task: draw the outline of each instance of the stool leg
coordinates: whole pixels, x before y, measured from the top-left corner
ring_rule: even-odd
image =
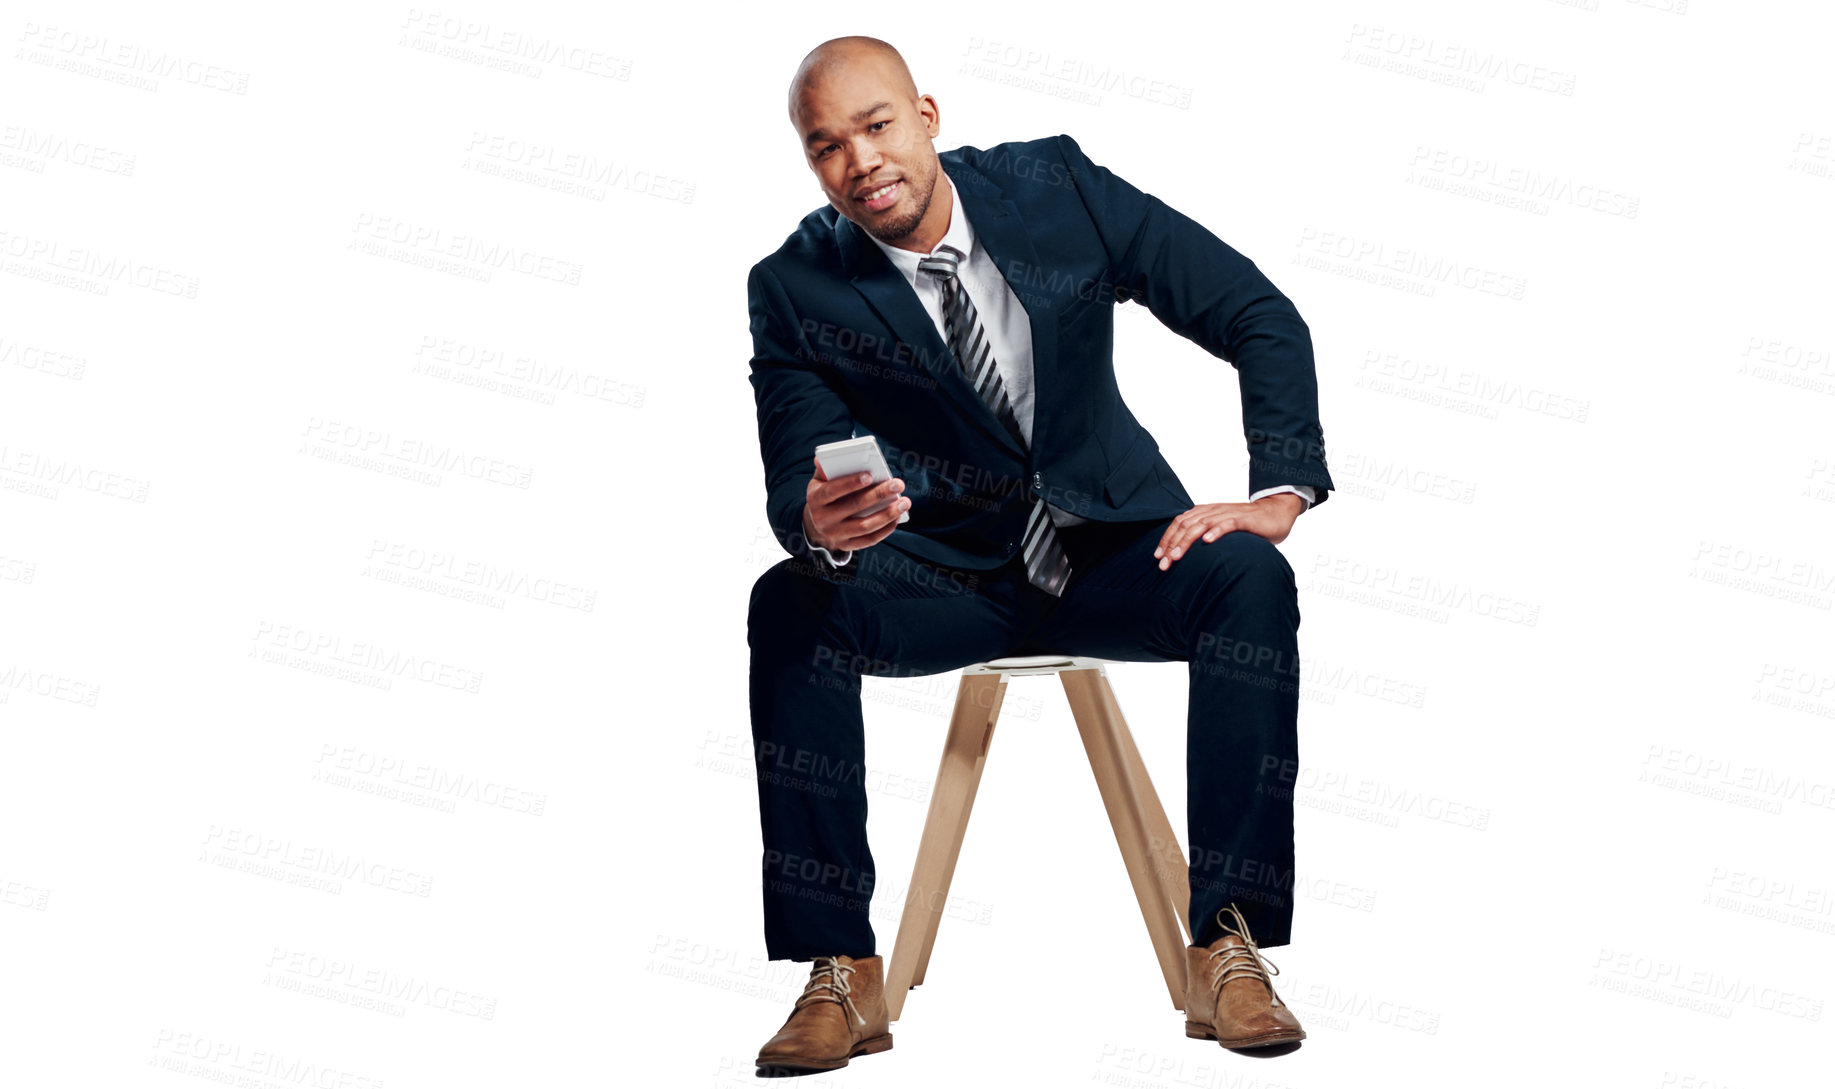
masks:
[[[899,1019],[907,991],[923,981],[1006,688],[1000,673],[963,675],[960,683],[888,971],[884,993],[890,1021]]]
[[[1154,874],[1168,900],[1177,914],[1188,944],[1192,930],[1189,916],[1190,890],[1188,861],[1155,789],[1131,733],[1117,708],[1115,720],[1121,724],[1118,735],[1144,816]],[[1107,702],[1114,703],[1112,690],[1104,677],[1102,686]]]
[[[1152,824],[1144,795],[1137,784],[1145,779],[1145,769],[1131,767],[1127,727],[1105,677],[1096,669],[1065,670],[1059,674],[1081,736],[1175,1009],[1183,1009],[1185,982],[1185,946],[1178,916],[1164,884],[1156,875],[1156,863],[1150,840]],[[1155,795],[1152,808],[1160,810],[1159,823],[1170,830]],[[1139,763],[1137,750],[1132,762]]]

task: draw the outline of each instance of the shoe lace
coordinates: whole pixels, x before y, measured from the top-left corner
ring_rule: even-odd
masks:
[[[814,959],[816,964],[802,995],[795,1004],[796,1008],[801,1008],[807,1003],[819,1001],[835,1002],[851,1013],[859,1024],[863,1026],[867,1023],[852,1001],[848,977],[856,970],[850,965],[842,965],[835,956],[819,956]]]
[[[1219,994],[1224,984],[1233,979],[1257,979],[1266,986],[1271,996],[1270,1007],[1283,1005],[1275,991],[1270,974],[1279,975],[1279,969],[1263,955],[1249,933],[1245,920],[1234,904],[1230,903],[1218,913],[1218,922],[1228,932],[1242,938],[1241,946],[1225,946],[1212,952],[1208,960],[1218,962],[1214,969],[1217,973],[1212,982],[1213,995]],[[1234,917],[1236,926],[1232,927],[1222,919],[1225,910]]]

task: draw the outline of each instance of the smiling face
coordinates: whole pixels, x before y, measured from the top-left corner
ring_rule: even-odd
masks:
[[[947,230],[950,212],[948,186],[938,193],[940,166],[932,141],[940,130],[937,104],[930,95],[918,95],[897,53],[869,47],[838,47],[823,56],[827,43],[806,59],[791,88],[790,113],[808,163],[830,203],[838,212],[887,244],[929,253]]]

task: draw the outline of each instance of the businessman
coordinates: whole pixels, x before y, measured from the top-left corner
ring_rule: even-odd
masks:
[[[1253,263],[1196,222],[1090,160],[1069,135],[936,152],[941,113],[887,42],[859,36],[824,41],[803,60],[790,85],[789,116],[802,152],[827,201],[748,274],[751,367],[771,529],[790,557],[763,573],[751,590],[749,695],[760,804],[765,938],[769,958],[812,961],[808,985],[756,1059],[760,1075],[825,1071],[892,1046],[869,907],[876,871],[869,848],[861,678],[936,674],[1000,656],[1047,653],[1189,663],[1187,770],[1191,945],[1187,950],[1186,1034],[1236,1049],[1294,1043],[1306,1035],[1275,990],[1262,949],[1289,943],[1292,917],[1299,612],[1293,570],[1277,548],[1301,513],[1329,496],[1309,327]],[[1196,504],[1120,395],[1111,359],[1115,305],[1133,302],[1237,371],[1248,460],[1249,500]],[[875,435],[894,475],[874,486],[861,474],[827,478],[813,454],[820,443]],[[1236,440],[1221,428],[1204,436],[1222,459]]]

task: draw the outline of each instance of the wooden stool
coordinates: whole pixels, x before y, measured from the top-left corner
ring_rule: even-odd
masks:
[[[1185,950],[1190,935],[1188,865],[1106,678],[1105,659],[1056,655],[996,659],[967,667],[963,671],[885,985],[885,996],[891,1020],[899,1018],[907,991],[923,982],[1007,684],[1013,676],[1056,673],[1062,683],[1175,1008],[1184,1008]]]

